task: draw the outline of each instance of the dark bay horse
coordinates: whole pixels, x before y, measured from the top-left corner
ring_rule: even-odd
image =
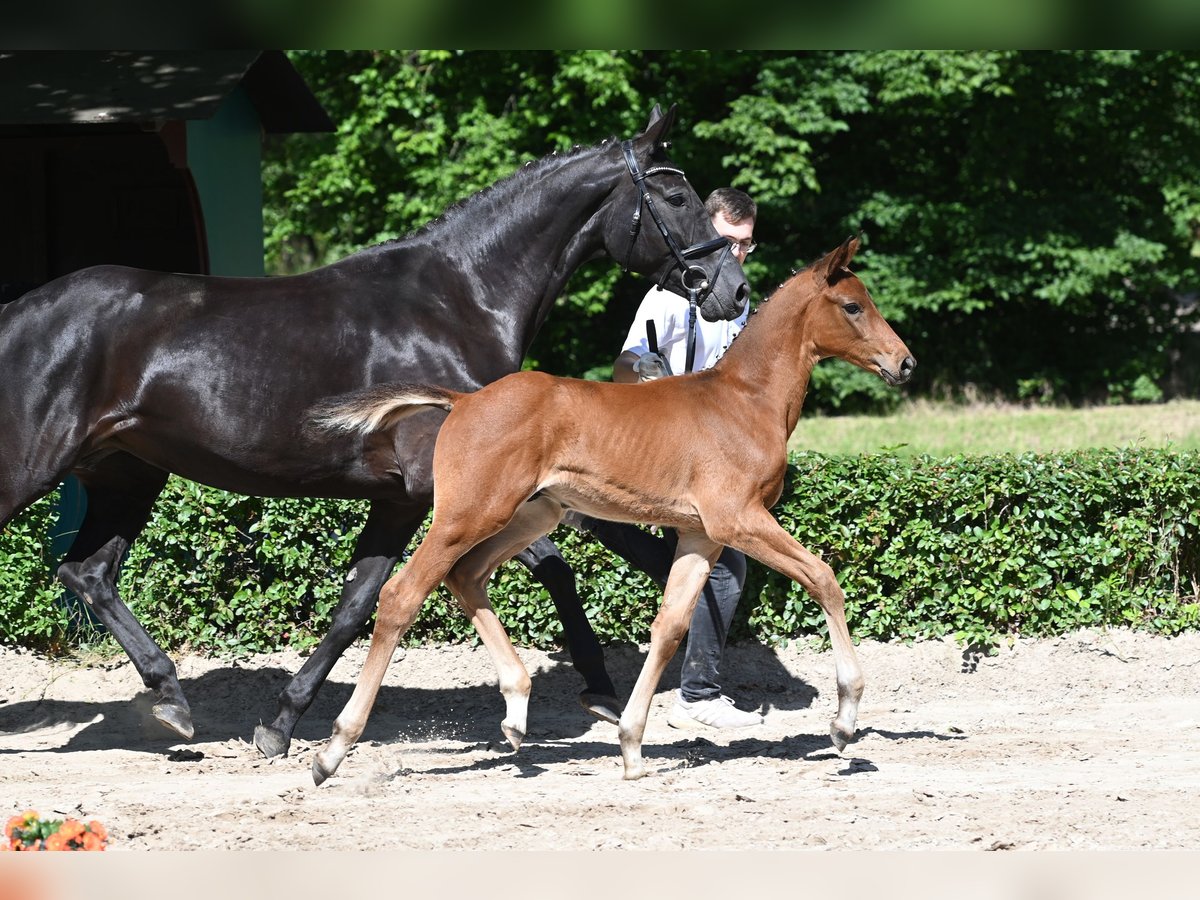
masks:
[[[0,313],[0,366],[7,387],[0,395],[0,526],[74,472],[86,490],[88,512],[58,574],[86,602],[127,652],[147,686],[159,694],[152,714],[186,738],[194,733],[190,712],[171,660],[150,638],[117,595],[121,559],[145,524],[169,473],[235,492],[264,496],[367,498],[371,504],[329,633],[281,693],[275,721],[256,730],[255,743],[267,756],[286,752],[296,724],[339,657],[369,619],[382,585],[432,503],[432,453],[443,412],[430,411],[385,434],[318,433],[301,427],[306,411],[321,398],[388,381],[426,379],[468,392],[516,370],[557,295],[580,264],[603,253],[676,289],[700,288],[706,318],[734,318],[749,292],[740,267],[714,229],[698,195],[667,156],[665,141],[676,116],[656,106],[642,135],[545,157],[461,203],[410,237],[370,248],[307,274],[277,278],[221,278],[99,266],[64,276],[6,305]]]
[[[755,315],[715,367],[703,372],[639,384],[597,383],[530,372],[511,375],[473,393],[413,384],[390,385],[324,403],[313,412],[316,426],[382,435],[427,407],[451,410],[437,438],[433,472],[438,487],[430,531],[402,570],[384,585],[369,653],[351,699],[335,721],[331,741],[313,760],[313,777],[318,785],[334,772],[362,731],[393,652],[426,598],[443,580],[471,615],[497,667],[507,712],[501,727],[515,748],[525,735],[530,678],[488,603],[486,581],[498,564],[558,524],[566,507],[603,519],[671,526],[680,534],[661,609],[652,624],[650,651],[618,726],[626,779],[644,775],[641,743],[654,690],[687,629],[696,600],[723,546],[733,547],[797,581],[825,613],[835,658],[839,703],[830,734],[839,751],[852,739],[864,683],[845,619],[844,595],[830,567],[789,535],[768,512],[782,494],[789,437],[799,417],[813,367],[821,358],[838,357],[875,373],[892,386],[908,380],[916,363],[907,348],[880,314],[862,282],[848,268],[860,242],[854,237],[783,284]]]

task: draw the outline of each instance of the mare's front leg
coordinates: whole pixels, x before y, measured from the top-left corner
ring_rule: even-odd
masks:
[[[525,502],[504,529],[474,547],[455,564],[445,578],[446,585],[455,596],[485,645],[497,671],[500,690],[506,701],[506,714],[501,724],[501,729],[514,750],[519,748],[527,732],[528,703],[531,683],[527,670],[515,651],[507,634],[490,605],[486,585],[496,568],[557,525],[563,510],[556,501],[543,498]]]
[[[685,533],[680,532],[674,561],[668,577],[662,605],[652,624],[650,649],[619,724],[619,737],[626,781],[636,779],[646,774],[641,748],[650,706],[663,672],[673,656],[688,629],[697,599],[723,547],[699,532]]]
[[[264,756],[272,757],[287,753],[298,720],[310,706],[334,666],[362,630],[376,606],[381,588],[395,565],[399,555],[423,520],[426,508],[401,507],[380,501],[372,503],[367,520],[358,537],[339,603],[333,612],[330,628],[317,647],[279,695],[276,717],[270,725],[257,725],[254,734],[254,744]]]
[[[826,619],[835,660],[838,695],[838,712],[830,727],[831,740],[840,753],[854,737],[858,710],[865,682],[852,642],[845,617],[845,596],[830,566],[805,548],[781,527],[768,510],[762,507],[751,507],[737,517],[728,535],[722,535],[723,541],[797,582],[821,607]]]

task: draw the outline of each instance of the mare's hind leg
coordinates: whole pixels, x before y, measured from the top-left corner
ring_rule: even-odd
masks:
[[[159,699],[152,709],[154,717],[184,738],[192,738],[194,731],[190,710],[180,685],[174,664],[150,637],[119,596],[117,585],[122,558],[148,521],[153,504],[167,481],[167,473],[125,454],[113,454],[79,475],[87,494],[87,510],[81,527],[57,572],[61,581],[87,604],[127,653],[148,689],[157,692]]]
[[[676,651],[688,629],[697,599],[708,578],[714,563],[722,551],[722,547],[701,533],[680,533],[675,557],[667,582],[662,605],[651,626],[651,641],[649,651],[619,724],[619,737],[624,767],[624,778],[630,780],[642,777],[645,773],[641,747],[650,706],[663,672]]]
[[[574,668],[585,680],[585,690],[579,694],[579,703],[588,713],[616,725],[622,710],[616,691],[605,665],[603,651],[587,617],[577,590],[574,572],[562,557],[554,543],[542,536],[515,556],[549,591],[563,626],[564,637]]]
[[[254,744],[267,758],[287,753],[297,721],[309,707],[337,661],[361,632],[377,604],[380,589],[396,564],[399,555],[423,520],[426,508],[401,507],[377,500],[372,503],[368,519],[358,537],[351,562],[351,567],[345,578],[340,601],[333,613],[330,629],[296,675],[288,683],[278,697],[277,716],[271,724],[257,726],[254,733]]]
[[[445,584],[456,597],[484,643],[497,670],[500,690],[506,701],[506,715],[500,726],[512,747],[518,750],[526,734],[528,703],[531,685],[527,670],[515,651],[507,634],[491,607],[486,588],[487,581],[499,565],[530,544],[531,540],[544,534],[556,526],[563,511],[554,500],[540,499],[524,503],[512,520],[503,530],[475,546],[456,563],[445,577]]]

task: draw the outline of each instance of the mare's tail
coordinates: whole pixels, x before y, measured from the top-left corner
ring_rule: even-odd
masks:
[[[363,434],[386,429],[423,408],[433,406],[449,411],[463,394],[436,386],[397,382],[374,386],[364,390],[327,399],[310,409],[309,420],[313,425],[327,430],[357,431]]]

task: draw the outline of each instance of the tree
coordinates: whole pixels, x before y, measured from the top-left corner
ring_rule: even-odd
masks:
[[[1196,288],[1195,263],[1200,251],[1200,120],[1200,54],[1178,51],[935,52],[625,51],[319,52],[294,54],[294,60],[340,127],[333,136],[291,136],[270,147],[266,175],[269,264],[276,273],[310,267],[421,226],[457,201],[549,151],[638,131],[653,103],[679,102],[682,116],[672,151],[701,195],[724,183],[744,188],[760,202],[759,249],[746,267],[759,296],[853,231],[864,230],[866,246],[855,262],[884,310],[920,359],[918,390],[953,392],[968,383],[1000,396],[1079,400],[1153,395],[1181,329],[1178,296]],[[607,260],[586,266],[571,281],[526,362],[556,373],[605,377],[643,286]],[[896,400],[869,376],[834,362],[817,367],[810,405],[840,410],[877,409]]]

